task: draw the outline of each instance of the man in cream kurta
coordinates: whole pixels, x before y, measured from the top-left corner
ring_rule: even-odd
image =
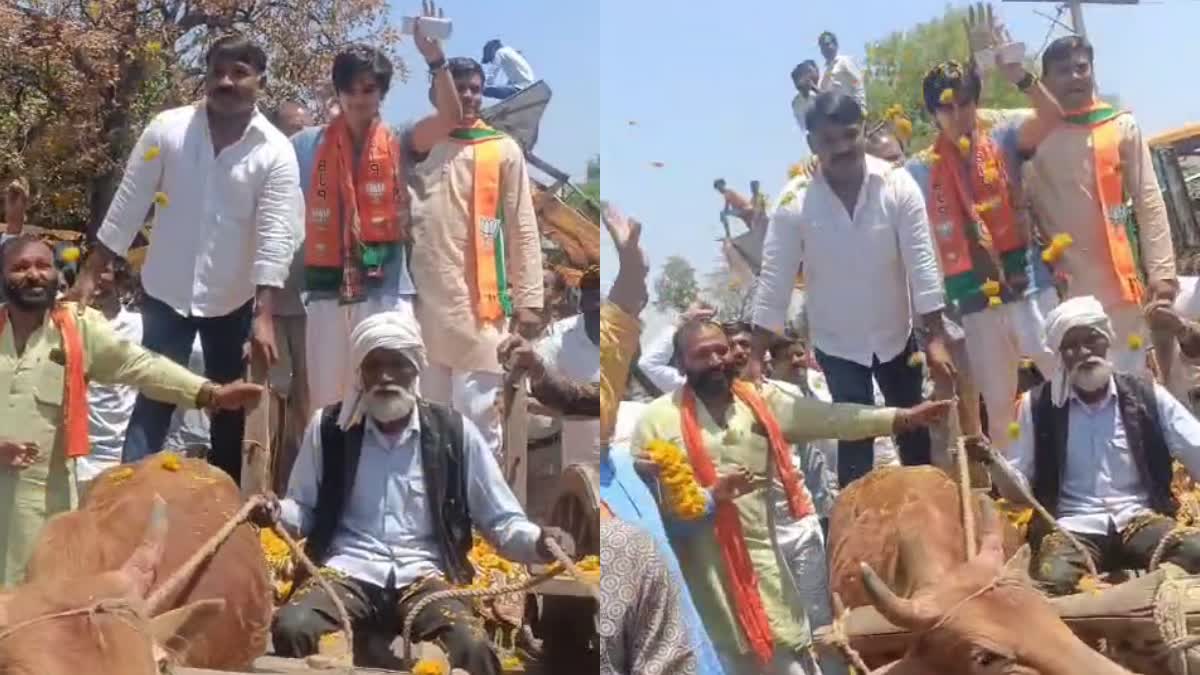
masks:
[[[413,168],[412,183],[414,195],[412,204],[413,246],[411,268],[418,290],[417,313],[428,350],[429,366],[421,375],[422,395],[431,401],[449,405],[473,421],[496,453],[500,447],[500,418],[496,400],[502,377],[496,350],[509,329],[505,321],[482,321],[477,318],[473,214],[475,154],[479,146],[451,140],[436,144],[426,158]],[[515,141],[507,136],[490,142],[501,144],[499,197],[503,224],[505,267],[512,300],[512,323],[525,337],[533,340],[541,326],[539,314],[543,305],[542,262],[539,231],[523,151]],[[479,64],[469,59],[453,58],[448,65],[462,101],[465,126],[477,122],[483,77]]]
[[[40,529],[49,517],[75,507],[78,499],[75,477],[75,459],[67,457],[66,406],[64,383],[67,377],[62,361],[64,348],[63,334],[49,316],[58,284],[50,247],[35,240],[19,238],[6,243],[2,250],[4,281],[9,304],[0,307],[0,463],[0,587],[20,583]],[[86,379],[101,384],[120,384],[135,387],[151,399],[180,406],[197,407],[202,404],[233,408],[262,392],[256,385],[235,384],[218,387],[166,358],[117,337],[102,314],[90,308],[80,313],[75,305],[67,304],[61,308],[73,315],[82,347],[83,372]],[[87,416],[86,408],[77,413]]]

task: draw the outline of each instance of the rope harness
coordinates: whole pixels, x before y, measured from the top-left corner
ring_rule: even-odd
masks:
[[[58,619],[80,616],[87,616],[90,620],[97,615],[111,615],[124,621],[137,631],[144,632],[135,622],[141,623],[145,621],[144,612],[127,599],[115,598],[99,600],[84,607],[39,615],[5,628],[0,634],[0,642],[32,626]]]

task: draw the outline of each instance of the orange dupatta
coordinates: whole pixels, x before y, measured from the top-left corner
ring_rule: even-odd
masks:
[[[502,159],[502,147],[497,141],[505,136],[478,119],[471,127],[455,129],[451,134],[451,139],[460,144],[473,146],[474,157],[471,218],[471,241],[476,281],[474,290],[477,319],[482,322],[499,321],[512,311],[507,286],[505,263],[500,167]]]
[[[728,592],[732,595],[732,604],[739,624],[760,664],[765,667],[772,662],[774,647],[770,624],[758,590],[758,580],[746,546],[740,518],[736,505],[730,500],[716,505],[715,534],[725,566]],[[787,444],[777,421],[764,401],[749,383],[738,381],[733,386],[733,394],[751,409],[757,421],[766,429],[771,452],[780,475],[791,514],[797,519],[813,513],[812,503],[802,488],[802,475],[792,463]],[[702,487],[710,490],[717,480],[715,465],[704,447],[702,428],[698,420],[695,393],[689,385],[682,390],[681,424],[683,440],[697,479]]]
[[[357,168],[354,161],[354,145],[344,116],[338,116],[327,126],[316,153],[310,187],[306,196],[305,222],[306,226],[305,263],[310,290],[331,290],[336,287],[343,302],[357,302],[364,299],[363,279],[380,276],[389,252],[387,247],[408,239],[408,194],[396,140],[385,124],[377,118],[368,128]]]
[[[1119,283],[1124,301],[1141,304],[1145,290],[1128,228],[1133,221],[1131,206],[1127,202],[1120,153],[1121,133],[1115,121],[1127,112],[1118,111],[1104,103],[1097,102],[1085,108],[1065,114],[1064,121],[1069,124],[1090,128],[1097,193],[1104,221],[1104,229],[1110,261]]]
[[[51,320],[60,331],[65,359],[64,391],[63,396],[64,428],[66,435],[65,455],[69,458],[85,457],[90,453],[87,389],[82,338],[73,312],[67,307],[60,305],[50,311]],[[0,335],[7,325],[8,310],[0,304]]]
[[[957,159],[963,153],[955,143],[940,134],[935,145],[935,160],[930,169],[930,197],[927,208],[943,268],[948,293],[955,297],[976,291],[982,279],[964,277],[975,270],[969,248],[967,227],[976,227],[979,243],[993,256],[998,257],[996,266],[1006,272],[1023,272],[1026,260],[1027,241],[1019,226],[1012,200],[1004,156],[990,135],[976,128],[972,145],[974,155],[970,173],[971,184],[967,185]],[[1008,266],[1003,263],[1012,253],[1019,253]]]

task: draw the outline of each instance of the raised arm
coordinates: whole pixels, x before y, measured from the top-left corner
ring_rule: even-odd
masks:
[[[648,298],[646,283],[648,264],[640,245],[641,223],[630,219],[609,204],[604,204],[603,218],[618,254],[618,272],[601,312],[600,376],[601,416],[601,444],[607,444],[615,426],[617,409],[624,396],[631,362],[637,349],[640,332],[638,317]]]
[[[436,144],[447,138],[450,132],[461,123],[463,113],[460,100],[452,77],[446,64],[446,59],[440,41],[423,35],[418,20],[412,40],[426,63],[433,78],[433,101],[436,107],[436,112],[419,120],[411,130],[411,149],[414,154],[421,156],[428,154]],[[430,0],[423,0],[423,17],[444,17],[443,11]]]

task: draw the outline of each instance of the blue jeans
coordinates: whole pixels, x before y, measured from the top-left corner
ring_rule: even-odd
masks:
[[[817,349],[816,357],[825,375],[834,402],[874,405],[873,376],[878,385],[888,406],[903,408],[912,407],[922,401],[923,369],[909,365],[908,360],[917,348],[915,337],[911,337],[901,353],[887,362],[881,362],[875,356],[871,367],[829,355]],[[872,469],[874,458],[873,438],[854,441],[838,441],[838,484],[843,488]],[[931,438],[927,428],[898,435],[897,442],[900,459],[904,465],[931,464]]]
[[[197,332],[200,338],[205,364],[205,377],[216,383],[229,383],[244,376],[243,348],[250,334],[253,300],[229,314],[217,317],[182,316],[169,306],[147,295],[142,306],[143,332],[143,346],[187,368]],[[151,400],[139,394],[130,418],[122,458],[123,463],[135,462],[162,449],[174,409],[174,405]],[[211,415],[211,448],[208,460],[240,483],[245,415],[243,411],[220,411]]]
[[[523,90],[518,87],[510,85],[492,85],[483,88],[482,93],[484,97],[503,100],[513,96]]]

